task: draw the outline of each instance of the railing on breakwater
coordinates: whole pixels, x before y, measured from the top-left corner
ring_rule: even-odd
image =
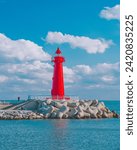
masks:
[[[43,95],[29,95],[28,98],[28,100],[49,100],[47,99],[56,100],[79,100],[79,97],[77,96],[69,96],[67,95],[63,97],[61,96],[57,96]]]

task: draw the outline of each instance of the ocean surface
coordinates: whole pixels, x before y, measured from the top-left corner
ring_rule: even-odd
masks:
[[[119,150],[120,148],[120,120],[118,119],[83,119],[79,120],[75,119],[70,119],[54,120],[50,119],[48,120],[10,120],[12,121],[6,120],[0,120],[0,150]],[[110,108],[111,110],[115,110],[116,112],[120,113],[120,102],[118,101],[104,101],[106,106]]]

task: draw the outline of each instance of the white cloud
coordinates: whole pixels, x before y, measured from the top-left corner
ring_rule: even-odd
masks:
[[[103,85],[99,84],[91,84],[93,85],[89,85],[85,88],[88,89],[98,89],[103,88]]]
[[[63,68],[64,73],[65,83],[73,83],[78,79],[77,76],[72,68],[69,68],[65,66]]]
[[[15,81],[17,80],[18,81],[26,82],[26,83],[33,80],[36,82],[33,82],[34,83],[44,82],[44,80],[49,82],[50,80],[51,82],[52,68],[53,70],[52,66],[48,63],[44,63],[39,61],[35,61],[33,62],[29,62],[17,64],[8,64],[0,65],[0,67],[1,73],[6,74]],[[31,83],[32,83],[32,82],[29,82]]]
[[[0,54],[1,59],[11,58],[6,61],[7,62],[1,63],[0,64],[0,95],[2,96],[7,95],[16,97],[19,93],[21,97],[22,95],[26,96],[30,94],[39,94],[50,95],[50,90],[52,85],[53,67],[45,56],[44,55],[44,58],[39,57],[42,56],[46,52],[42,52],[42,48],[38,48],[37,51],[35,48],[40,46],[34,44],[34,49],[38,52],[39,56],[37,57],[36,58],[34,54],[30,55],[30,58],[27,58],[28,53],[25,51],[21,51],[21,52],[24,57],[18,59],[18,55],[20,55],[16,53],[20,53],[20,49],[18,47],[18,40],[16,41],[12,40],[5,36],[3,37],[7,39],[7,45],[5,42],[6,40],[1,39]],[[73,93],[77,95],[81,94],[79,91],[91,92],[90,89],[98,89],[111,86],[112,87],[118,85],[119,77],[119,63],[110,64],[106,63],[101,63],[103,64],[98,64],[94,66],[87,65],[83,64],[81,64],[71,67],[64,66],[64,71],[65,85],[66,91],[71,91],[69,94]],[[14,43],[13,45],[14,41],[16,44],[15,49],[19,51],[12,50]],[[27,48],[25,44],[24,43],[24,47],[22,44],[22,49]],[[34,52],[29,49],[33,48],[30,45],[31,48],[26,49],[31,52]],[[1,45],[3,40],[5,44]],[[12,56],[9,57],[8,54]],[[47,60],[48,61],[43,61],[43,60]],[[15,61],[11,61],[14,60],[15,58]],[[20,48],[20,43],[19,46]],[[74,92],[77,91],[76,93]]]
[[[33,42],[28,40],[21,39],[17,40],[13,40],[3,34],[0,34],[0,84],[1,94],[10,92],[13,96],[14,93],[19,94],[16,92],[20,92],[23,94],[24,91],[30,92],[45,91],[42,89],[49,89],[52,76],[52,65],[48,62],[46,62],[50,60],[51,56],[46,52],[39,46]]]
[[[51,44],[55,43],[60,44],[66,43],[71,44],[69,45],[73,48],[80,48],[85,50],[86,52],[91,54],[92,53],[102,53],[108,48],[109,48],[112,43],[112,41],[110,40],[106,40],[102,38],[98,39],[92,39],[88,37],[84,36],[76,36],[68,34],[64,34],[60,32],[48,32],[48,33],[45,40],[46,40],[47,43],[51,43]]]
[[[104,18],[108,20],[110,20],[114,19],[119,20],[120,18],[120,5],[116,5],[113,7],[105,7],[100,13],[100,17]]]
[[[120,66],[119,62],[113,64],[109,63],[105,63],[99,64],[96,65],[96,69],[93,70],[97,73],[103,73],[110,72],[114,71],[119,72]]]
[[[91,74],[92,72],[92,68],[88,65],[83,65],[85,64],[81,65],[77,65],[74,67],[74,71],[77,73],[81,73],[87,75]]]
[[[6,82],[8,79],[8,77],[4,75],[0,75],[0,83]]]
[[[108,83],[109,82],[114,82],[115,81],[115,77],[110,75],[104,75],[106,76],[102,76],[101,79],[106,82]]]
[[[22,82],[28,84],[35,84],[37,82],[35,80],[29,79],[25,78],[27,79],[23,78],[16,77],[13,79],[17,82]]]
[[[7,59],[15,59],[21,61],[39,60],[45,61],[50,60],[50,55],[47,53],[43,51],[42,47],[39,46],[33,42],[28,40],[21,39],[17,40],[13,40],[7,37],[3,34],[0,33],[0,54],[1,52],[0,58]]]
[[[84,64],[73,66],[75,67],[70,68],[64,67],[65,68],[64,73],[65,71],[65,79],[68,79],[66,80],[71,81],[67,83],[71,83],[79,85],[79,86],[84,88],[84,84],[86,87],[95,88],[99,88],[106,87],[112,85],[118,85],[119,83],[119,62],[117,62],[113,64],[107,63],[98,64],[94,66],[84,65]]]
[[[1,74],[0,77],[0,82],[3,84],[0,84],[1,93],[1,94],[4,93],[4,87],[10,92],[17,93],[18,95],[18,92],[22,93],[26,92],[29,94],[40,94],[42,93],[46,95],[49,95],[52,84],[53,68],[49,63],[39,61],[35,61],[33,62],[23,62],[19,64],[6,64],[0,65]],[[118,82],[119,76],[118,74],[114,74],[119,72],[118,67],[117,68],[118,63],[112,64],[102,63],[104,64],[99,64],[95,66],[91,66],[80,64],[82,65],[77,65],[72,68],[71,68],[64,66],[65,87],[67,91],[72,91],[77,89],[79,91],[78,89],[88,89],[86,90],[95,89],[100,89],[104,87],[114,86],[119,84]],[[77,91],[75,94],[78,95]]]

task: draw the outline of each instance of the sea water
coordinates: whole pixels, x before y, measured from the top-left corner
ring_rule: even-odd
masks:
[[[10,120],[12,121],[6,120],[0,120],[0,150],[119,150],[120,144],[120,120],[118,119],[80,119],[82,120],[74,119],[70,119],[54,120],[50,119],[48,120]],[[107,106],[112,110],[116,110],[119,114],[120,111],[119,106],[119,101],[106,101],[105,104]]]

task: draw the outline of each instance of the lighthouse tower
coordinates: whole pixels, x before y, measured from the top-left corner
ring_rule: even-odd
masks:
[[[64,83],[63,70],[63,66],[62,64],[65,60],[63,56],[61,54],[61,50],[58,48],[56,51],[56,55],[52,60],[52,61],[54,64],[54,69],[52,81],[52,89],[51,91],[52,99],[56,100],[58,99],[62,100],[60,99],[64,99]]]

